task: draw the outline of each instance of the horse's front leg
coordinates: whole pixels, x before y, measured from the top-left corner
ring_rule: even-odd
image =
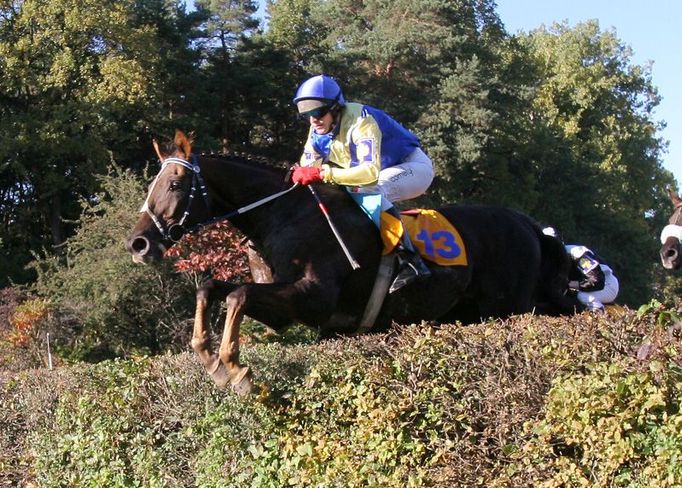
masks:
[[[219,356],[234,390],[241,395],[248,394],[252,388],[252,375],[250,369],[239,361],[239,344],[240,326],[245,314],[276,330],[283,328],[295,320],[308,325],[325,323],[333,311],[337,296],[337,288],[330,284],[327,288],[322,288],[318,283],[305,279],[292,284],[249,284],[239,287],[226,297],[227,309],[225,328],[219,352]]]
[[[250,369],[246,366],[240,364],[239,359],[240,352],[239,348],[240,326],[244,316],[244,310],[246,299],[246,295],[243,287],[237,291],[230,294],[227,298],[227,311],[224,330],[219,352],[220,361],[224,367],[227,374],[227,378],[235,392],[239,395],[246,395],[250,393],[252,389],[252,375]],[[213,375],[215,381],[217,376]]]
[[[210,319],[210,306],[217,300],[223,301],[227,295],[239,285],[213,280],[209,280],[201,285],[197,291],[196,298],[196,304],[193,334],[191,342],[192,347],[199,357],[206,370],[212,377],[214,381],[218,386],[223,387],[227,385],[230,379],[224,366],[216,352],[214,351],[210,336],[211,332],[208,324]]]

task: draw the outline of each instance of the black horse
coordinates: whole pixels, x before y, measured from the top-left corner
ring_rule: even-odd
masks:
[[[251,390],[251,371],[239,363],[239,327],[245,314],[278,331],[296,321],[318,329],[322,337],[356,333],[375,283],[382,253],[382,243],[374,224],[341,186],[316,185],[317,191],[350,254],[360,266],[354,270],[308,187],[293,187],[285,181],[289,171],[238,157],[193,156],[190,141],[180,130],[166,149],[153,144],[163,165],[149,191],[142,213],[126,244],[135,262],[146,263],[160,259],[165,251],[188,228],[228,214],[232,223],[251,239],[270,268],[259,283],[235,284],[210,280],[198,290],[192,346],[218,385],[231,384],[239,393]],[[469,253],[467,266],[441,266],[429,263],[433,276],[386,296],[371,329],[384,331],[395,322],[406,324],[424,321],[447,323],[456,321],[469,322],[533,311],[573,311],[561,305],[567,281],[568,261],[561,242],[543,234],[538,224],[526,215],[507,208],[461,205],[438,208],[459,231]],[[208,305],[218,299],[226,299],[227,309],[224,333],[218,353],[211,344],[207,316]],[[247,211],[249,204],[282,193],[278,197]]]
[[[682,199],[673,189],[668,189],[669,196],[674,208],[668,224],[661,232],[661,238],[662,246],[660,250],[660,257],[662,265],[667,269],[675,270],[682,268]]]

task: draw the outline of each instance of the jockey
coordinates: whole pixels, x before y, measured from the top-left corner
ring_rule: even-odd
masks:
[[[612,269],[605,263],[603,259],[594,254],[589,248],[581,245],[567,244],[565,248],[573,263],[569,275],[568,289],[577,293],[577,298],[587,309],[592,311],[599,310],[604,311],[604,304],[613,303],[619,292],[619,282]],[[559,238],[555,228],[548,227],[542,230],[544,234]]]
[[[384,112],[376,108],[358,103],[346,102],[340,87],[334,79],[325,75],[317,75],[306,80],[299,87],[293,100],[297,107],[300,117],[310,122],[310,129],[300,161],[300,167],[296,167],[292,177],[294,182],[302,184],[321,182],[348,186],[352,192],[377,193],[382,194],[382,210],[400,220],[400,212],[393,206],[393,202],[415,198],[424,193],[431,184],[434,174],[432,162],[422,149],[417,137]],[[390,294],[418,279],[427,278],[431,274],[411,242],[408,233],[403,227],[401,240],[397,248],[399,263],[398,274],[390,288]]]

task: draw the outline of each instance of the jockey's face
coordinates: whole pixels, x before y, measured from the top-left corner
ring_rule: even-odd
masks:
[[[312,116],[309,117],[309,121],[314,131],[318,134],[326,134],[330,132],[332,128],[334,121],[334,116],[332,112],[327,112],[326,114],[319,118]]]

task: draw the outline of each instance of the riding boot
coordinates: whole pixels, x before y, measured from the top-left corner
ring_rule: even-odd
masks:
[[[412,243],[408,233],[404,226],[401,239],[397,247],[398,265],[398,273],[389,289],[389,293],[393,293],[405,286],[410,284],[415,281],[425,279],[431,276],[431,272],[424,262]],[[402,225],[399,212],[394,206],[386,211],[391,215],[399,219]]]

